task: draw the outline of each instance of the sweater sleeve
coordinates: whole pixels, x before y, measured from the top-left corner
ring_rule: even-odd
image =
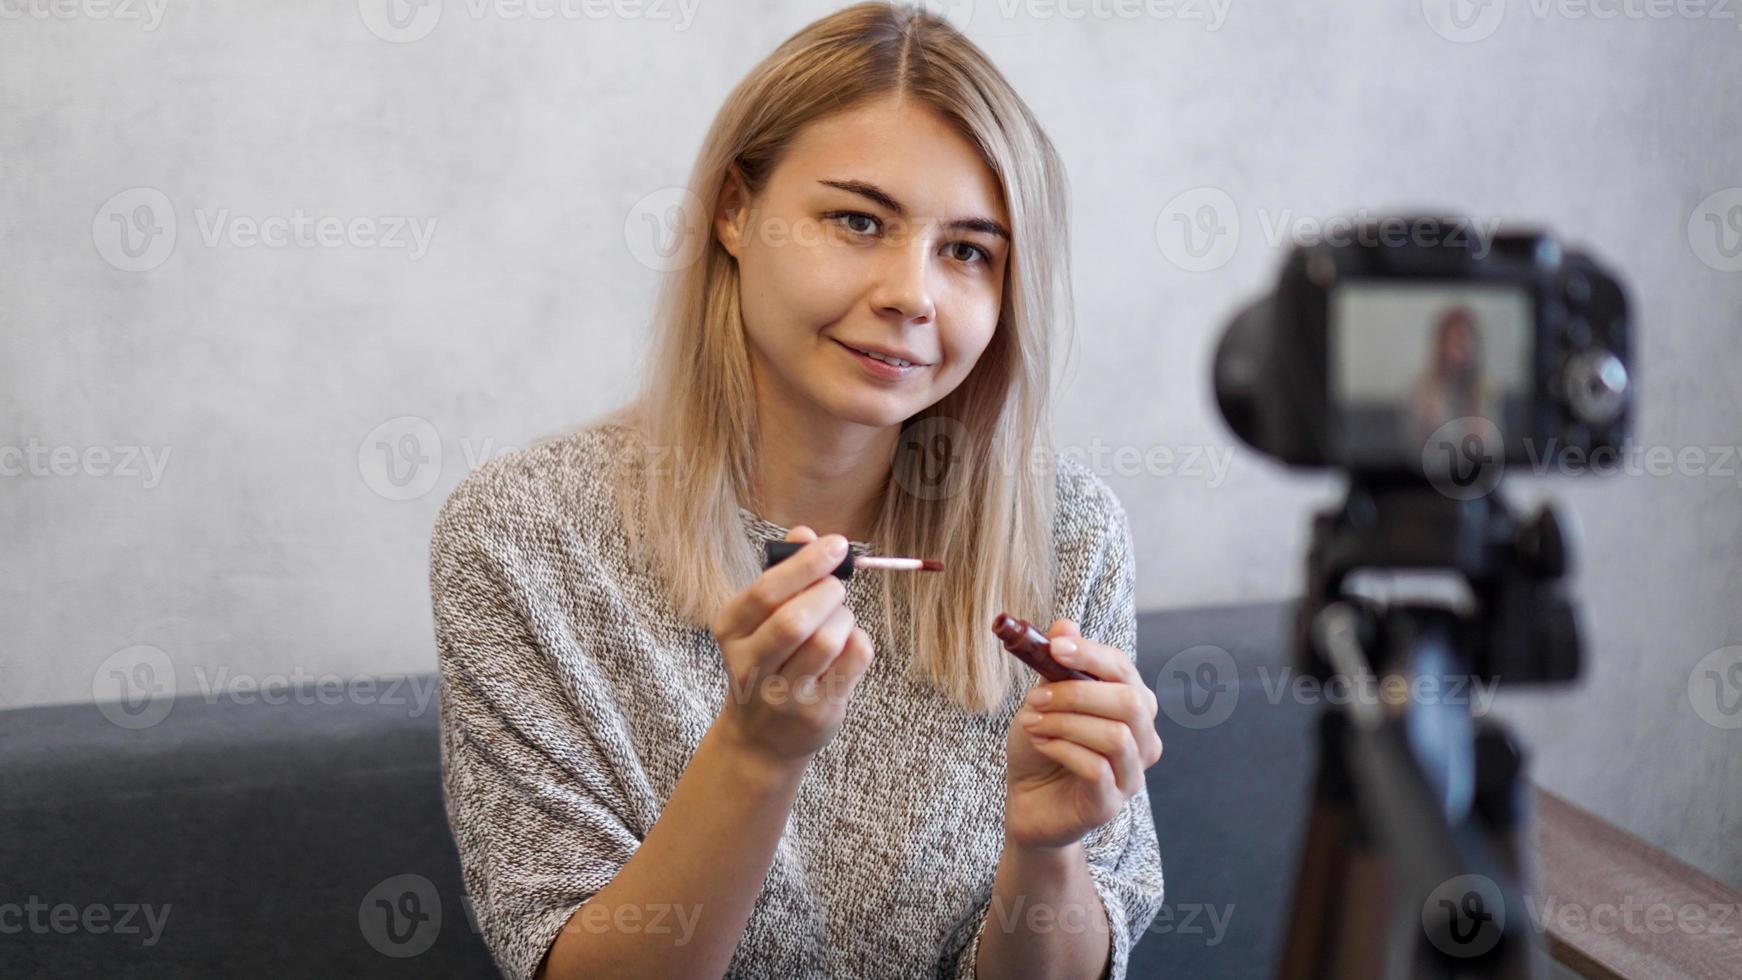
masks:
[[[444,506],[432,536],[430,578],[439,664],[438,699],[442,731],[441,758],[446,811],[481,934],[505,977],[532,978],[552,942],[574,911],[613,878],[639,845],[626,799],[601,742],[601,726],[610,724],[610,710],[591,698],[596,711],[584,714],[565,690],[531,612],[536,595],[555,584],[540,581],[539,563],[517,554],[518,538],[503,522],[492,520],[487,496],[462,485]]]
[[[1146,787],[1130,798],[1110,822],[1085,834],[1082,843],[1091,879],[1105,910],[1111,936],[1109,980],[1125,980],[1131,951],[1158,913],[1163,902],[1164,882],[1157,835]],[[1093,479],[1092,523],[1104,529],[1078,627],[1083,636],[1115,647],[1136,659],[1136,624],[1134,592],[1134,557],[1127,515],[1109,488]],[[956,962],[956,980],[973,980],[978,947],[990,909],[989,900],[969,924],[973,934]]]
[[[1085,836],[1083,843],[1091,878],[1106,910],[1112,939],[1110,980],[1124,980],[1131,951],[1162,907],[1164,883],[1156,829],[1146,786],[1129,799],[1113,820]],[[1083,636],[1118,648],[1135,661],[1137,648],[1134,584],[1134,557],[1127,514],[1110,489],[1100,486],[1108,535],[1100,574],[1089,593],[1080,629]]]

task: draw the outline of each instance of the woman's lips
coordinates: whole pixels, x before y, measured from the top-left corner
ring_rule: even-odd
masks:
[[[858,362],[862,368],[874,377],[884,380],[902,380],[912,376],[922,370],[926,365],[917,364],[901,367],[872,357],[836,340],[838,345]]]

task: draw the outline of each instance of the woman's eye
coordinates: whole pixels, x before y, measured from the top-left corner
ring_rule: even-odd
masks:
[[[840,223],[855,234],[866,235],[874,233],[879,225],[878,219],[873,216],[860,212],[839,211],[829,213],[826,217]],[[861,221],[867,224],[862,227],[855,223]]]
[[[955,242],[949,247],[957,249],[967,249],[966,254],[958,252],[952,256],[968,264],[989,263],[990,255],[982,247],[966,242]]]

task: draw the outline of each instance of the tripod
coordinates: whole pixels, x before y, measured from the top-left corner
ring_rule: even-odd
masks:
[[[1355,477],[1341,506],[1316,515],[1308,561],[1308,587],[1296,610],[1294,645],[1299,669],[1322,682],[1339,682],[1369,691],[1325,712],[1319,724],[1319,762],[1279,975],[1283,980],[1393,978],[1539,977],[1542,954],[1521,898],[1528,818],[1520,750],[1502,725],[1471,714],[1469,683],[1565,682],[1578,673],[1579,643],[1573,607],[1560,588],[1568,564],[1564,540],[1551,508],[1519,523],[1496,492],[1459,501],[1418,480],[1372,481]],[[1417,602],[1386,605],[1345,588],[1357,570],[1454,572],[1469,589],[1468,609]]]

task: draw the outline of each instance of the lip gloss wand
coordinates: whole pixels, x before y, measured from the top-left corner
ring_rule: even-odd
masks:
[[[855,556],[850,550],[832,574],[844,581],[850,578],[856,568],[895,571],[942,571],[943,563],[939,560],[886,556]],[[804,547],[806,543],[770,540],[765,543],[765,569],[770,567],[790,557]]]

